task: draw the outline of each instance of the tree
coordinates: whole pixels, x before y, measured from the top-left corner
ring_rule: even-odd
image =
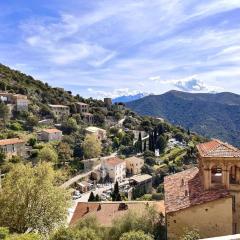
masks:
[[[91,192],[89,197],[88,202],[94,202],[95,201],[95,197],[93,192]]]
[[[129,231],[131,232],[124,233],[120,238],[120,240],[153,240],[153,237],[151,235],[147,234],[146,234],[142,231]]]
[[[159,152],[162,153],[165,149],[167,145],[167,142],[164,136],[160,135],[157,139],[156,146],[157,149],[159,149]]]
[[[200,235],[198,231],[199,230],[193,229],[192,230],[186,229],[184,232],[183,236],[181,236],[180,240],[196,240],[200,239]]]
[[[0,119],[2,119],[4,123],[5,125],[9,117],[9,110],[8,106],[1,102],[0,103]]]
[[[0,227],[0,240],[5,240],[9,234],[9,229],[5,227]]]
[[[69,134],[70,134],[77,131],[78,129],[78,125],[76,119],[75,119],[71,117],[72,118],[70,118],[66,121],[64,121],[62,126],[64,133]]]
[[[100,140],[97,139],[96,136],[87,134],[85,138],[83,143],[83,147],[84,157],[87,158],[91,158],[98,157],[101,153],[101,144]]]
[[[72,155],[72,151],[69,145],[69,144],[62,142],[61,141],[58,145],[58,158],[60,162],[64,164],[66,162],[70,160],[71,160]]]
[[[147,143],[145,139],[144,144],[143,152],[144,150],[144,153],[147,149]]]
[[[34,231],[35,230],[41,233],[48,233],[56,227],[56,225],[64,223],[67,216],[67,210],[70,205],[70,196],[67,190],[65,190],[55,185],[56,181],[57,175],[49,163],[44,162],[39,164],[34,167],[30,164],[15,164],[14,166],[6,176],[3,182],[2,190],[0,194],[0,207],[1,211],[0,218],[0,226],[7,226],[11,232],[25,233],[29,228]]]
[[[27,120],[26,123],[27,127],[31,129],[35,126],[37,126],[38,122],[38,117],[35,115],[31,114],[27,116]]]
[[[42,161],[50,162],[56,164],[58,160],[58,156],[55,150],[52,146],[48,145],[49,146],[45,146],[41,149],[40,150],[38,156],[39,160]]]
[[[112,193],[111,192],[112,201],[121,201],[121,196],[119,190],[119,185],[117,180],[116,183],[114,185],[114,189]]]

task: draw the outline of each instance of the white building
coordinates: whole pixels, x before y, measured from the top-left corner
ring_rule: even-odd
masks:
[[[113,182],[117,182],[115,181],[121,182],[125,179],[126,175],[126,162],[123,160],[116,157],[108,159],[106,159],[102,160],[101,165],[101,175],[102,179],[105,179],[107,176]]]

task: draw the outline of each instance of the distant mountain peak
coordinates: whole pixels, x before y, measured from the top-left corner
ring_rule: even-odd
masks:
[[[143,93],[139,93],[130,95],[125,95],[117,97],[112,100],[114,102],[112,103],[121,102],[125,103],[133,101],[140,99],[149,95],[150,94],[146,93],[142,92]]]

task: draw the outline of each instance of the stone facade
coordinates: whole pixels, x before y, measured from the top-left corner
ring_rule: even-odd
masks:
[[[66,119],[70,114],[70,108],[68,106],[62,105],[54,105],[50,104],[49,106],[51,109],[53,113],[57,120],[57,121],[61,121],[60,122]]]
[[[62,131],[61,131],[57,129],[44,129],[40,134],[40,140],[45,141],[61,141],[62,139]]]
[[[0,140],[0,147],[1,151],[5,154],[7,158],[10,158],[14,156],[19,156],[24,157],[26,152],[25,151],[25,141],[21,139],[17,138],[14,138],[10,139],[6,139]]]
[[[141,170],[144,164],[144,160],[140,158],[136,157],[125,158],[126,164],[127,172],[132,175],[140,174],[141,172]]]

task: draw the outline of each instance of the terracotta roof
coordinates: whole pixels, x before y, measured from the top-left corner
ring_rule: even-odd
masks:
[[[229,197],[230,195],[228,191],[224,189],[221,189],[205,191],[201,182],[198,168],[192,168],[170,176],[165,177],[164,180],[165,202],[166,213],[174,212],[196,205],[201,204],[212,201],[222,198]]]
[[[9,145],[13,144],[24,143],[25,141],[21,139],[17,138],[13,138],[9,139],[4,139],[0,140],[0,146]]]
[[[138,202],[98,202],[100,203],[92,202],[79,202],[76,207],[74,213],[70,222],[70,226],[76,224],[79,220],[90,216],[95,216],[98,221],[98,222],[104,226],[111,226],[112,222],[116,219],[122,216],[123,216],[129,212],[129,210],[138,212],[139,213],[143,213],[145,209],[145,206],[154,206],[155,208],[158,212],[162,212],[164,214],[165,210],[164,207],[164,203],[163,201],[153,202],[140,201]]]
[[[235,158],[236,157],[240,157],[240,150],[227,143],[225,143],[219,140],[215,139],[212,139],[214,140],[204,143],[196,145],[199,152],[199,154],[203,157],[231,157]]]
[[[106,159],[105,162],[110,165],[114,165],[113,166],[126,162],[125,161],[117,157],[113,157],[113,158]]]
[[[44,129],[43,132],[52,133],[54,133],[63,132],[57,129]]]

